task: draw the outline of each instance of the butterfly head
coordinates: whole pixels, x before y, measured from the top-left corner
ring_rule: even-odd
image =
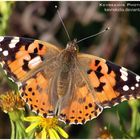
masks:
[[[66,51],[73,53],[77,53],[78,50],[77,39],[73,39],[75,40],[68,42],[66,47]]]

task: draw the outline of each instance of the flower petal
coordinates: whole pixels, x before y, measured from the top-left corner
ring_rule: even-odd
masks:
[[[31,131],[39,125],[41,123],[37,122],[39,123],[33,123],[29,126],[27,127],[25,131],[26,131],[26,133],[30,132]]]
[[[44,127],[43,130],[41,132],[41,139],[46,139],[46,134],[47,136],[46,129]]]
[[[49,135],[50,135],[50,139],[60,139],[60,138],[56,131],[52,128],[50,129],[48,129]]]
[[[33,122],[40,121],[42,118],[39,116],[31,116],[27,117],[24,117],[23,120],[29,122]]]
[[[68,135],[61,127],[57,126],[55,128],[60,134],[61,135],[65,138],[66,138],[70,137]]]

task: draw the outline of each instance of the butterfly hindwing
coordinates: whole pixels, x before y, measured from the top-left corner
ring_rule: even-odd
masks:
[[[72,101],[69,106],[64,108],[64,109],[61,110],[60,119],[69,124],[83,124],[90,120],[92,120],[92,119],[97,117],[102,111],[102,107],[97,104],[93,96],[88,90],[86,86],[84,86],[80,88],[77,88],[76,93],[75,97]]]
[[[72,81],[73,85],[73,91],[72,89],[70,95],[66,97],[67,99],[64,98],[63,102],[61,104],[60,119],[61,120],[69,124],[83,124],[90,120],[97,117],[102,111],[103,109],[98,102],[92,93],[92,91],[89,86],[86,80],[79,71],[78,67],[73,73],[73,77]]]
[[[103,59],[95,56],[89,55],[79,55],[79,59],[81,66],[82,64],[85,69],[85,72],[88,76],[91,84],[96,92],[95,95],[98,99],[100,103],[104,108],[113,106],[123,101],[128,100],[134,98],[139,98],[140,96],[140,76],[139,76],[123,67],[121,67]]]
[[[29,79],[23,83],[21,90],[20,88],[21,95],[25,102],[27,103],[31,110],[45,117],[54,116],[54,111],[56,104],[57,100],[57,96],[55,95],[51,96],[51,93],[50,88],[51,90],[50,84],[49,71],[46,75],[45,71],[41,70]]]
[[[39,65],[43,63],[44,59],[46,62],[49,58],[50,59],[55,56],[59,53],[59,49],[52,45],[48,43],[42,41],[31,39],[19,37],[11,37],[5,36],[7,37],[1,36],[0,37],[0,60],[3,67],[8,73],[9,77],[13,79],[15,81],[21,81],[25,79],[25,77],[30,73],[28,72],[33,73],[31,72],[32,70],[34,71]]]

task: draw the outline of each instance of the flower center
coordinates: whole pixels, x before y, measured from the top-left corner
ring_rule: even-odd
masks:
[[[41,126],[44,128],[48,129],[53,128],[58,124],[58,119],[54,117],[52,118],[43,118],[41,122]]]

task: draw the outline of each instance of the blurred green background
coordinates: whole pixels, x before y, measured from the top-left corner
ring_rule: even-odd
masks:
[[[64,2],[56,2],[42,1],[30,2],[26,1],[10,2],[6,2],[2,1],[4,2],[0,2],[0,35],[13,36],[28,37],[32,38],[39,39],[49,42],[64,49],[68,41],[68,38],[65,32],[61,22],[54,7],[57,5],[63,20],[70,35],[71,39],[77,38],[78,40],[98,32],[105,29],[106,27],[110,27],[110,30],[106,32],[99,36],[94,37],[80,43],[79,46],[80,52],[89,53],[109,60],[117,64],[125,67],[131,70],[140,75],[140,17],[140,9],[136,11],[124,12],[121,10],[126,8],[135,9],[140,7],[133,4],[140,4],[140,2],[93,2],[95,1],[89,2],[78,2],[74,1]],[[98,118],[86,123],[85,125],[73,125],[69,127],[67,125],[66,129],[70,137],[68,138],[136,138],[140,138],[140,114],[139,116],[140,106],[139,101],[129,102],[131,103],[125,102],[120,104],[110,109],[105,109],[101,115]],[[10,122],[7,114],[6,114],[1,111],[0,114],[0,138],[10,138]],[[1,68],[0,81],[0,94],[1,94],[7,91],[11,88],[9,82],[4,76]],[[127,6],[128,3],[134,6]],[[113,9],[117,9],[117,11],[113,11]],[[108,12],[107,9],[111,9]]]

